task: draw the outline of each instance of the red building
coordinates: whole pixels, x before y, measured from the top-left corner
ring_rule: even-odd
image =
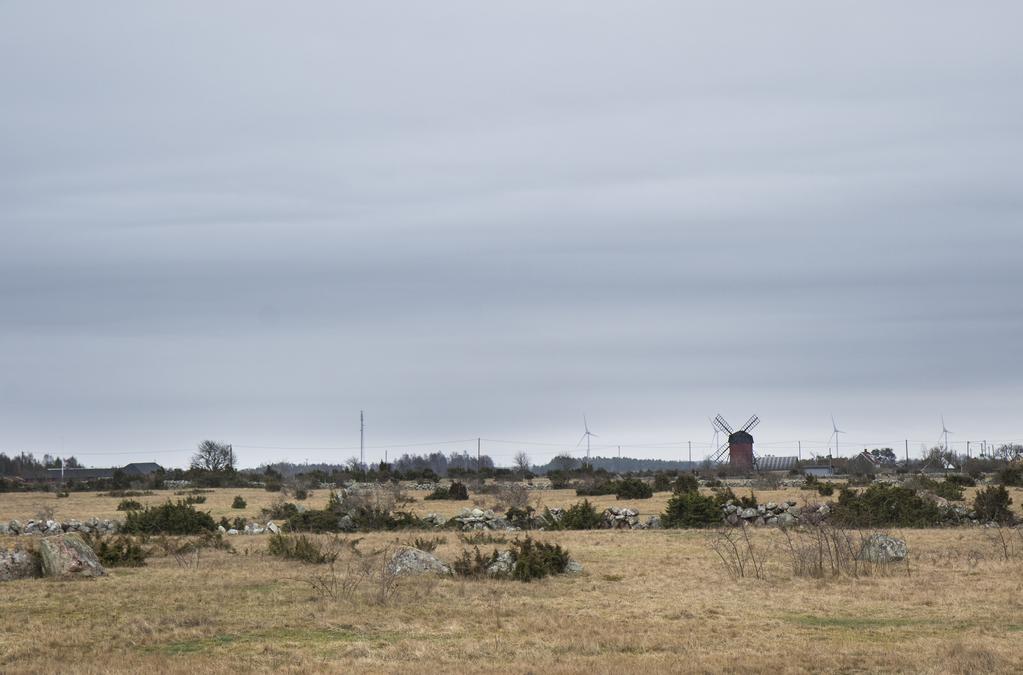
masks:
[[[740,430],[729,435],[729,463],[731,468],[745,471],[752,470],[754,465],[753,442],[753,437],[746,431]]]

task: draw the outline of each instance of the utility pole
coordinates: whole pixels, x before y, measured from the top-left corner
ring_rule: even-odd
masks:
[[[905,442],[905,459],[907,467],[908,467],[909,462],[908,449],[908,439],[906,439]]]
[[[360,460],[361,468],[365,466],[364,443],[364,431],[365,427],[364,422],[364,411],[360,410]]]
[[[797,461],[801,461],[801,441],[797,441]]]
[[[620,460],[621,456],[621,446],[619,445],[617,446],[618,452],[618,457]]]
[[[967,440],[966,445],[966,452],[967,458],[969,461],[970,457],[970,446],[971,442]]]
[[[482,438],[478,437],[477,442],[477,474],[479,474],[481,469],[481,439]]]
[[[692,462],[692,442],[688,440],[688,460],[691,466]],[[692,468],[690,465],[690,469]]]

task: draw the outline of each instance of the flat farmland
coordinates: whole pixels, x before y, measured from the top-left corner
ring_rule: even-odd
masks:
[[[793,576],[778,531],[757,529],[754,540],[767,559],[766,580],[733,579],[725,573],[701,531],[602,531],[539,533],[537,537],[561,543],[584,567],[584,573],[532,582],[419,578],[401,580],[396,596],[380,605],[367,595],[336,602],[315,591],[306,581],[322,567],[266,556],[266,536],[231,538],[235,551],[205,551],[196,568],[182,567],[171,557],[155,555],[143,569],[112,569],[107,577],[89,581],[26,580],[4,583],[0,631],[0,670],[7,672],[388,672],[483,671],[572,673],[671,672],[1019,672],[1023,667],[1023,564],[1004,560],[981,529],[895,531],[909,543],[911,561],[885,575],[824,581]],[[412,539],[417,533],[366,534],[361,547],[372,548]],[[453,559],[464,547],[455,534],[445,533],[437,555]],[[39,650],[40,639],[60,647]]]
[[[731,577],[711,548],[714,533],[695,530],[547,532],[532,535],[564,546],[584,572],[532,582],[424,577],[400,579],[393,595],[382,603],[368,587],[346,599],[332,600],[312,584],[325,567],[268,556],[266,535],[229,537],[233,550],[204,550],[194,565],[156,550],[144,568],[110,568],[108,577],[92,580],[31,579],[4,583],[0,631],[0,672],[389,672],[480,671],[565,673],[680,672],[1021,672],[1023,665],[1023,548],[1007,556],[991,530],[976,528],[891,531],[909,544],[909,560],[874,575],[820,579],[796,576],[783,533],[773,529],[753,529],[753,544],[764,565],[764,579]],[[54,505],[60,518],[117,517],[116,499],[78,492],[65,500],[42,494],[0,494],[0,519],[32,517],[40,508]],[[437,556],[450,562],[471,548],[454,531],[357,534],[362,551],[390,549],[418,538],[438,539]],[[229,503],[239,493],[250,503],[244,514],[253,517],[279,495],[265,491],[228,489],[212,492],[203,506],[216,516],[240,514]],[[644,516],[662,510],[667,494],[623,503],[607,497],[591,499],[599,505],[635,505]],[[535,496],[543,505],[562,506],[578,501],[572,491],[548,491]],[[422,501],[420,494],[415,510],[454,513],[467,502]],[[797,490],[756,494],[761,501],[809,495]],[[0,547],[32,542],[33,537],[0,537]],[[160,492],[138,500],[156,504],[176,495]],[[306,501],[310,507],[326,504],[324,489]],[[484,552],[503,546],[498,542],[480,546]],[[39,649],[40,639],[60,648]]]
[[[40,492],[0,493],[0,520],[18,519],[22,522],[52,512],[52,517],[61,520],[94,518],[123,519],[124,513],[116,510],[123,498],[94,492],[72,492],[67,498],[57,498],[54,493]],[[314,509],[326,507],[329,496],[329,489],[312,490],[309,498],[297,502],[293,497],[261,489],[245,488],[220,488],[201,494],[207,501],[196,505],[197,509],[209,512],[217,520],[224,516],[230,519],[239,516],[256,520],[261,517],[261,510],[282,499]],[[429,491],[409,490],[404,493],[415,501],[398,506],[421,516],[431,512],[447,517],[457,515],[462,509],[477,506],[499,510],[507,508],[496,495],[472,493],[469,501],[425,500]],[[634,508],[642,518],[662,513],[671,496],[671,492],[657,492],[651,499],[619,500],[613,495],[585,497],[599,510],[612,506]],[[837,491],[832,497],[821,497],[816,492],[794,488],[775,490],[753,490],[760,503],[794,500],[801,505],[808,503],[825,503],[837,499]],[[530,491],[530,504],[540,512],[545,507],[567,507],[581,500],[572,489]],[[181,490],[156,490],[150,495],[130,497],[145,506],[156,505],[172,500],[183,499],[191,493]],[[1009,488],[1014,510],[1023,517],[1023,488]],[[246,502],[246,509],[235,509],[231,506],[235,496],[241,496]],[[970,503],[978,488],[966,488],[964,504]],[[738,497],[750,494],[750,488],[735,486],[734,491]],[[711,490],[704,488],[700,492],[711,494]]]

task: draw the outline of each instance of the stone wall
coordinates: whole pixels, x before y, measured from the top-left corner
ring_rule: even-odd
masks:
[[[23,523],[17,520],[13,520],[6,522],[0,521],[0,535],[50,535],[71,532],[106,534],[117,532],[120,526],[120,521],[103,520],[93,517],[84,521],[72,520],[63,522],[51,520],[37,520],[31,519]]]

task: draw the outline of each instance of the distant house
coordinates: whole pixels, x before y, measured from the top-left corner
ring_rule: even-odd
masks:
[[[939,456],[928,459],[919,472],[929,474],[943,474],[951,472],[957,472],[958,468],[945,458]]]
[[[156,463],[151,462],[147,463],[132,463],[125,466],[120,470],[129,478],[140,477],[145,477],[158,472],[164,471],[163,467]]]
[[[882,466],[872,454],[865,450],[848,461],[847,466],[847,473],[854,475],[867,475],[871,476],[877,474]]]
[[[159,464],[151,463],[135,463],[129,464],[119,469],[114,467],[108,468],[48,468],[48,480],[81,481],[108,479],[112,479],[115,472],[120,471],[129,479],[143,478],[163,469]]]

